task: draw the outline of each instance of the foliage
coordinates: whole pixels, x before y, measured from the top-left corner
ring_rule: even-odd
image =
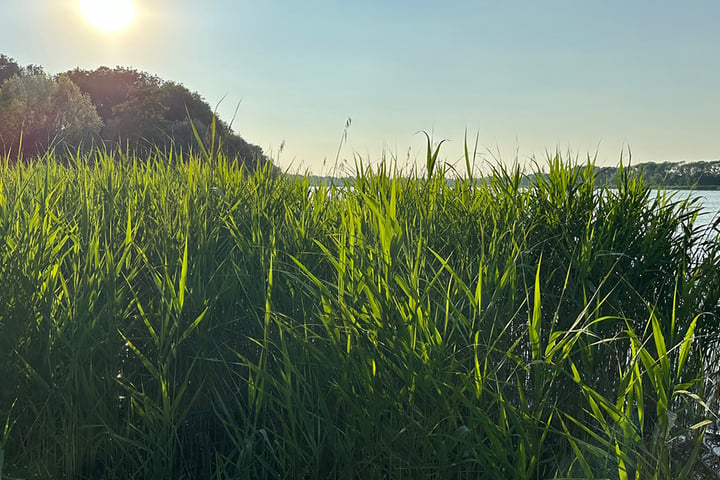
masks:
[[[669,187],[702,188],[720,188],[720,160],[715,161],[679,162],[670,162],[656,163],[652,162],[642,163],[629,167],[632,171],[641,172],[645,181],[650,185],[661,185]],[[611,181],[616,174],[616,168],[607,168],[597,169],[601,181]]]
[[[15,60],[3,54],[0,57],[0,87],[4,81],[14,76],[22,74],[22,70]]]
[[[66,73],[91,98],[105,124],[102,137],[107,145],[115,145],[125,149],[129,147],[140,155],[148,155],[157,149],[168,153],[171,149],[189,151],[198,146],[193,131],[193,127],[201,133],[201,139],[207,144],[214,123],[216,141],[221,141],[223,152],[229,157],[237,157],[253,168],[258,161],[267,162],[260,148],[250,144],[234,133],[228,124],[216,118],[215,113],[200,95],[175,82],[164,81],[155,76],[132,69],[119,67],[113,68],[101,67],[92,71],[76,69]]]
[[[91,71],[76,69],[66,72],[67,76],[85,93],[90,97],[105,125],[114,118],[113,110],[126,100],[131,89],[149,88],[160,84],[160,79],[151,75],[131,69],[118,67],[113,69],[106,67],[100,67]]]
[[[88,97],[82,94],[75,84],[65,76],[52,78],[42,73],[13,76],[4,82],[0,88],[0,151],[5,155],[24,155],[29,157],[44,153],[51,147],[66,146],[74,149],[84,144],[91,145],[98,134],[102,123]]]
[[[559,158],[550,159],[550,172],[525,188],[519,167],[499,168],[480,182],[461,180],[449,185],[439,163],[427,177],[401,177],[387,164],[372,169],[359,162],[356,176],[339,185],[273,175],[269,166],[252,172],[212,150],[204,157],[117,158],[96,152],[63,166],[49,157],[34,165],[0,166],[0,379],[0,419],[11,418],[14,425],[7,438],[5,468],[10,476],[57,478],[432,478],[682,478],[696,457],[677,453],[675,438],[684,436],[692,453],[718,404],[703,402],[708,355],[717,353],[720,248],[716,231],[695,225],[696,204],[663,194],[651,198],[643,180],[623,170],[611,188],[597,183],[592,165],[577,168]]]
[[[22,131],[22,150],[26,157],[43,155],[50,147],[67,146],[74,150],[84,141],[87,146],[101,139],[104,148],[116,152],[135,153],[141,158],[159,151],[169,154],[207,148],[213,143],[229,158],[237,158],[251,168],[270,162],[260,147],[251,144],[233,132],[230,125],[216,117],[215,112],[199,94],[176,82],[166,81],[148,73],[125,67],[100,67],[94,70],[73,69],[52,79],[46,75],[41,67],[35,65],[21,66],[13,59],[5,55],[0,55],[0,87],[7,79],[15,82],[5,92],[0,110],[0,154],[18,153]],[[47,84],[51,81],[57,82],[62,90],[58,93]],[[87,97],[95,111],[89,111]],[[98,133],[97,115],[101,121]]]

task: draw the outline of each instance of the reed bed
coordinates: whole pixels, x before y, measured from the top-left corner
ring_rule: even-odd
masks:
[[[408,479],[685,478],[693,472],[706,428],[717,418],[716,367],[720,289],[718,225],[697,226],[698,203],[648,189],[641,178],[621,169],[614,185],[598,185],[591,163],[577,166],[557,156],[549,160],[546,174],[499,166],[483,179],[468,177],[449,183],[429,146],[426,174],[402,176],[388,163],[372,168],[358,163],[356,175],[341,185],[311,185],[308,178],[275,174],[268,165],[251,171],[217,155],[137,158],[95,152],[60,164],[51,154],[28,165],[5,160],[0,178],[0,429],[0,477],[5,478],[141,479],[329,478]]]

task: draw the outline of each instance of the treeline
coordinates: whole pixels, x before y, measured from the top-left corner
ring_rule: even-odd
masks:
[[[657,163],[653,162],[641,163],[634,166],[627,167],[631,174],[641,173],[645,182],[651,185],[660,185],[666,187],[680,187],[714,189],[720,187],[720,160],[712,161],[682,162],[667,162]],[[615,180],[618,168],[613,167],[598,168],[598,177],[601,182],[608,183]]]
[[[630,178],[642,177],[644,186],[659,187],[675,189],[690,189],[713,190],[720,189],[720,160],[715,161],[679,162],[664,162],[660,163],[650,162],[618,167],[603,167],[592,164],[583,166],[579,165],[572,167],[576,174],[591,168],[594,182],[600,185],[612,187],[617,184],[618,178],[622,178],[625,174]],[[548,174],[542,171],[524,175],[521,180],[522,185],[526,187],[532,185],[538,176],[547,178]],[[486,178],[493,178],[495,173]]]
[[[164,152],[197,150],[219,145],[226,157],[237,158],[253,167],[257,161],[268,162],[261,148],[246,141],[232,131],[230,124],[217,118],[212,108],[197,92],[192,92],[180,83],[164,80],[155,75],[123,67],[100,67],[94,70],[75,69],[53,76],[47,74],[40,65],[21,66],[11,57],[0,55],[0,155],[16,158],[35,157],[54,148],[56,154],[99,146],[112,151],[119,149],[143,155],[159,150]]]

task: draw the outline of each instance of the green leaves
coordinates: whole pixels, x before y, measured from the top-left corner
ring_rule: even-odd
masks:
[[[98,136],[102,122],[90,100],[68,77],[62,75],[56,78],[52,78],[42,73],[13,76],[0,85],[0,155],[23,155],[27,158],[44,155],[50,149],[58,146],[60,151],[68,148],[72,150],[79,148],[82,144],[91,145]]]
[[[542,312],[540,287],[541,279],[541,261],[539,261],[537,267],[534,286],[533,307],[532,315],[529,321],[528,330],[533,361],[541,361],[542,357],[541,341],[542,329]]]
[[[4,425],[0,439],[0,451],[4,450],[5,447],[8,441],[9,436],[12,429],[17,422],[17,419],[13,417],[13,411],[17,403],[17,399],[15,399],[10,406],[8,413],[6,417]],[[1,462],[0,464],[0,475],[2,473]],[[2,477],[0,476],[0,480]]]
[[[441,145],[448,140],[441,140],[438,144],[434,146],[434,151],[430,136],[426,131],[421,132],[426,136],[427,141],[426,156],[426,166],[427,176],[428,180],[432,179],[435,168]]]
[[[548,174],[496,166],[489,177],[476,181],[466,138],[465,157],[468,178],[447,182],[437,164],[439,151],[426,133],[428,178],[402,177],[394,166],[362,167],[356,178],[340,183],[274,175],[270,168],[250,172],[223,161],[206,162],[218,149],[208,144],[201,156],[118,160],[102,154],[64,166],[53,163],[0,168],[0,376],[10,387],[0,389],[0,410],[17,399],[5,437],[6,465],[32,465],[23,475],[125,478],[376,478],[393,477],[522,478],[675,476],[692,468],[671,455],[668,440],[678,434],[700,439],[714,405],[703,400],[703,355],[715,348],[697,305],[717,305],[715,284],[698,269],[712,270],[717,259],[694,264],[687,249],[696,244],[687,205],[651,200],[641,182],[622,177],[617,191],[595,184],[591,166],[575,167],[553,157]],[[83,474],[84,466],[98,463],[107,470]]]

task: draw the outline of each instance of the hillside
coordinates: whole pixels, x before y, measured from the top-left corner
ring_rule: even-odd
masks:
[[[202,96],[179,83],[162,79],[152,74],[125,67],[110,68],[102,66],[93,70],[74,69],[54,76],[48,75],[40,65],[19,66],[11,57],[0,55],[0,155],[16,158],[19,153],[25,158],[43,155],[50,150],[60,153],[97,146],[105,150],[129,152],[142,156],[156,152],[221,151],[227,158],[236,159],[253,167],[259,162],[265,163],[269,161],[259,146],[251,144],[233,131],[231,124],[217,117],[213,109]]]

